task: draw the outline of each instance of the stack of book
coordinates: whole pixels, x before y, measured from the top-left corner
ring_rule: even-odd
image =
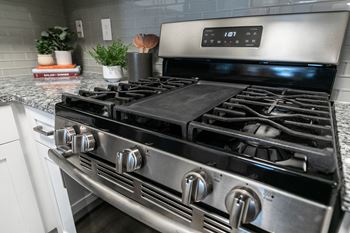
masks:
[[[32,72],[34,76],[34,78],[43,79],[69,79],[78,77],[80,74],[81,70],[80,66],[74,65],[55,65],[51,66],[37,66],[36,68],[32,69]]]

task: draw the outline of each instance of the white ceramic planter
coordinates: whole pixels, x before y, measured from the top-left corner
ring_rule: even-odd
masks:
[[[72,61],[72,52],[70,51],[55,51],[55,53],[57,65],[68,65],[73,64]]]
[[[121,66],[103,66],[103,76],[106,81],[111,82],[116,82],[120,81],[123,77],[123,71]]]
[[[37,60],[39,65],[44,66],[54,65],[55,64],[55,60],[53,55],[51,54],[38,54]]]

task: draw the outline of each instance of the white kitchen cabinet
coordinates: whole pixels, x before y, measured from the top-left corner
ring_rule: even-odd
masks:
[[[44,233],[43,225],[35,196],[24,159],[20,144],[18,140],[0,145],[0,222],[0,232],[13,233]]]
[[[54,117],[53,115],[25,107],[20,104],[13,104],[14,116],[18,129],[19,136],[29,170],[31,179],[33,184],[43,222],[44,228],[46,233],[50,232],[67,233],[75,233],[75,225],[66,189],[64,188],[60,171],[56,165],[48,158],[48,150],[54,147],[54,139],[53,135],[47,135],[41,134],[33,130],[34,127],[41,126],[43,131],[49,132],[54,130]]]

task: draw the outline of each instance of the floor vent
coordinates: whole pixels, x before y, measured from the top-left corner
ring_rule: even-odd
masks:
[[[80,159],[80,165],[84,168],[90,171],[92,170],[92,163],[91,159],[87,158],[89,157],[83,156],[81,154]]]
[[[134,180],[124,175],[119,175],[121,174],[116,173],[115,168],[106,164],[103,164],[99,162],[97,162],[97,175],[102,178],[110,182],[114,183],[119,186],[133,192],[134,184]]]
[[[177,216],[189,222],[191,222],[192,218],[192,209],[182,204],[180,198],[174,195],[162,190],[152,186],[146,184],[142,184],[141,190],[142,196],[143,199],[156,205],[166,211],[176,215]]]
[[[230,233],[230,229],[231,229],[228,223],[228,220],[226,219],[222,219],[222,217],[218,217],[211,215],[210,216],[206,214],[205,213],[204,218],[203,227],[206,232],[215,233]]]

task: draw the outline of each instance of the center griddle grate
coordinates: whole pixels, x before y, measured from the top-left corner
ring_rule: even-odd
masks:
[[[188,124],[215,106],[234,96],[247,87],[247,85],[221,83],[215,82],[206,82],[200,81],[200,82],[180,88],[158,95],[136,101],[129,104],[117,106],[115,108],[115,113],[117,120],[154,131],[173,136],[186,139],[187,137],[187,130]]]

